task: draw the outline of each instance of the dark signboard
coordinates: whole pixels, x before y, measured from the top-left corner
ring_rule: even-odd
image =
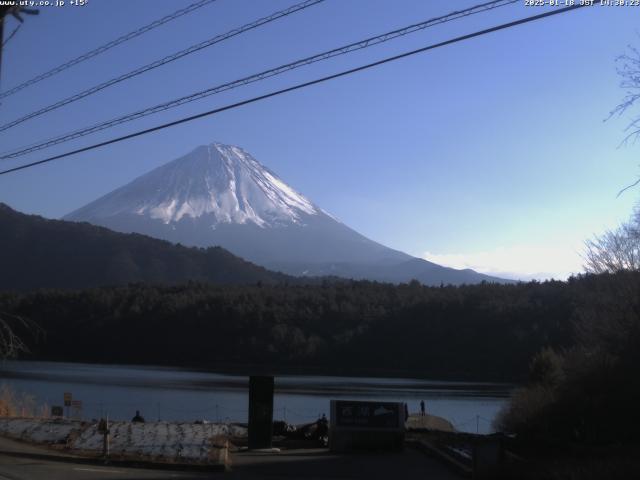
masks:
[[[334,424],[339,427],[374,428],[380,428],[399,429],[399,418],[401,418],[400,403],[394,402],[344,401],[339,400],[335,402],[335,419]]]
[[[52,406],[51,409],[51,416],[56,417],[61,417],[64,415],[62,406]]]

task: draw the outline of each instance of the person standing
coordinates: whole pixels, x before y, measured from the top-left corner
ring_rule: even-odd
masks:
[[[425,404],[424,400],[421,400],[420,405],[421,412],[421,416],[425,416]]]
[[[145,419],[141,416],[139,411],[137,410],[136,409],[136,413],[132,420],[133,423],[144,423],[145,421]]]

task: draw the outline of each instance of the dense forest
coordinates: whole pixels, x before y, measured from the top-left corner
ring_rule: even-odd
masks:
[[[566,282],[535,282],[511,285],[484,284],[456,287],[427,287],[416,282],[394,285],[371,282],[326,282],[316,285],[287,285],[218,286],[201,283],[190,283],[179,286],[155,286],[142,284],[72,291],[46,290],[27,293],[0,293],[0,310],[35,322],[42,328],[42,335],[30,340],[30,358],[56,360],[184,365],[218,369],[264,369],[332,373],[369,373],[463,379],[520,381],[526,378],[531,358],[544,347],[568,348],[574,343],[576,323],[588,308],[589,301],[616,275],[575,277]]]

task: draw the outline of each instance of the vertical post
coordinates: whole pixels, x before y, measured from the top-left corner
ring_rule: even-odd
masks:
[[[109,439],[110,433],[109,429],[108,414],[106,419],[102,417],[98,425],[98,432],[102,433],[103,437],[103,457],[105,462],[107,462],[110,454],[110,437]]]
[[[478,435],[479,431],[479,415],[476,415],[476,432]]]
[[[0,12],[0,85],[2,77],[1,75],[2,61],[2,54],[4,39],[4,18],[5,12],[1,11]]]
[[[106,420],[106,430],[105,434],[106,444],[106,458],[108,459],[110,455],[110,435],[109,418],[107,413]]]
[[[272,447],[273,422],[273,408],[274,376],[251,376],[249,388],[249,416],[248,445],[249,449],[268,449]]]

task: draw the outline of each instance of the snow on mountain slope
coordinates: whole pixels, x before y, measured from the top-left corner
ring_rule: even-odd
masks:
[[[290,187],[246,152],[238,147],[215,143],[208,146],[201,146],[187,155],[158,168],[144,175],[68,216],[68,219],[87,217],[108,217],[123,214],[134,214],[160,220],[166,224],[179,221],[184,217],[199,218],[207,213],[213,226],[219,223],[254,224],[263,228],[284,223],[300,223],[303,214],[316,216],[320,211],[310,201]]]

